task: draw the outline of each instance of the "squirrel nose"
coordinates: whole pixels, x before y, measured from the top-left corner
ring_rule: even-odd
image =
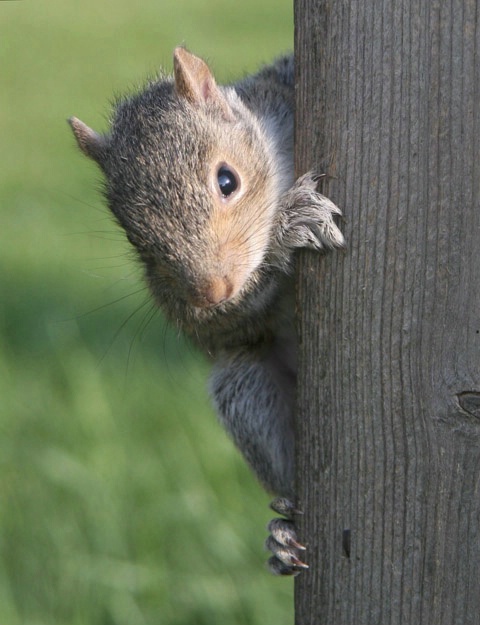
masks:
[[[227,300],[231,295],[233,291],[233,284],[227,276],[221,277],[213,277],[207,281],[203,288],[199,289],[198,293],[192,298],[192,302],[196,307],[205,308],[217,305]]]

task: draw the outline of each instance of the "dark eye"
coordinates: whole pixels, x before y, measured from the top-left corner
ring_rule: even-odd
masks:
[[[238,187],[238,180],[236,175],[233,170],[226,166],[221,166],[218,171],[217,178],[218,186],[223,197],[227,197],[231,195]]]

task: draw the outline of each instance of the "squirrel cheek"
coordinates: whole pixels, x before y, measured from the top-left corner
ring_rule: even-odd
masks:
[[[242,291],[253,272],[262,265],[269,242],[269,230],[259,227],[258,221],[249,218],[246,212],[227,210],[223,209],[215,211],[210,225],[211,231],[211,245],[212,255],[209,260],[211,293],[221,293],[223,297],[222,301],[230,300]]]
[[[219,273],[223,276],[223,280],[229,285],[229,291],[227,299],[232,299],[242,290],[252,273],[256,270],[263,260],[263,254],[258,254],[256,248],[249,245],[249,243],[235,244],[235,242],[228,242],[222,246],[219,256],[219,268],[221,268]]]

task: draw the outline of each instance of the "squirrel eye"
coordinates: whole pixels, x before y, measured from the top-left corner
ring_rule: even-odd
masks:
[[[239,185],[237,176],[235,172],[230,168],[228,166],[222,165],[219,169],[217,173],[217,181],[220,192],[223,197],[228,197],[234,192],[235,192]]]

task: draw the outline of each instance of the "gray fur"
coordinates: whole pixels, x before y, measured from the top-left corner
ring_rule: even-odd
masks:
[[[294,497],[294,464],[293,407],[296,375],[294,318],[293,251],[301,246],[320,250],[343,246],[344,240],[334,221],[340,209],[316,191],[314,178],[309,174],[293,182],[294,57],[286,57],[231,86],[217,87],[209,68],[201,60],[183,50],[175,55],[175,77],[163,77],[118,103],[109,133],[101,137],[73,117],[70,123],[81,149],[98,163],[106,177],[105,191],[108,205],[142,259],[152,295],[170,320],[214,359],[210,388],[219,417],[266,489],[287,497]],[[218,158],[234,163],[241,174],[242,194],[230,204],[212,196],[209,173]],[[213,286],[219,283],[226,293],[233,289],[234,295],[211,304]]]

